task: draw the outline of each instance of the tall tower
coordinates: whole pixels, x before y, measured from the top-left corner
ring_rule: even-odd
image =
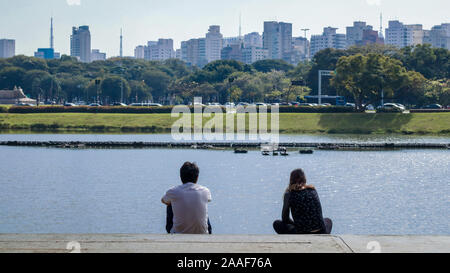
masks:
[[[122,59],[123,55],[123,38],[122,29],[121,27],[120,42],[120,56]]]
[[[53,17],[51,17],[51,22],[50,37],[50,48],[53,49],[54,49],[54,42],[53,27]]]

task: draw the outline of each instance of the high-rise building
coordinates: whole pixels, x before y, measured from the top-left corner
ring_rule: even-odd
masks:
[[[419,44],[423,44],[425,35],[425,31],[423,29],[422,25],[418,24],[410,25],[406,25],[396,20],[397,21],[389,21],[389,26],[386,30],[386,34],[385,43],[391,45],[401,48],[408,46],[414,46]]]
[[[71,56],[78,58],[82,62],[91,62],[91,36],[89,26],[80,26],[79,28],[73,27],[72,31],[71,40]]]
[[[263,48],[263,40],[262,35],[261,35],[257,32],[254,32],[244,35],[244,46],[247,47],[252,47]]]
[[[34,57],[44,59],[55,59],[55,53],[53,48],[38,48],[37,52],[34,53]]]
[[[147,45],[143,47],[144,52],[144,56],[143,58],[150,61],[163,61],[168,59],[175,58],[175,52],[173,48],[173,40],[171,39],[160,39],[157,41],[149,41]],[[139,50],[141,49],[140,47]],[[143,52],[138,52],[141,53]]]
[[[346,35],[337,33],[337,28],[325,27],[322,35],[312,35],[311,40],[310,53],[312,58],[318,52],[324,49],[330,48],[339,49],[346,49],[347,44]]]
[[[237,35],[236,37],[227,37],[223,38],[222,46],[223,48],[233,45],[237,45],[241,43],[240,39]]]
[[[198,39],[192,39],[188,41],[185,41],[181,43],[181,58],[187,65],[192,66],[202,67],[206,65],[208,62],[206,58],[206,40],[205,38],[202,38]]]
[[[445,48],[449,50],[450,50],[450,23],[443,23],[445,24],[438,25],[433,27],[427,34],[427,43],[431,44],[433,47],[438,48]]]
[[[382,35],[379,35],[379,32],[372,30],[368,29],[363,31],[363,37],[361,41],[357,41],[356,45],[360,45],[379,44],[384,44],[384,39]]]
[[[282,59],[288,62],[291,62],[292,44],[292,23],[277,22],[271,21],[273,22],[264,22],[263,44],[263,48],[269,50],[269,59]]]
[[[370,30],[374,30],[372,26],[366,24],[366,22],[357,21],[352,24],[354,25],[346,28],[346,32],[347,48],[352,46],[355,45],[361,44],[363,40],[363,37],[364,31]]]
[[[220,26],[214,25],[209,27],[208,34],[207,32],[205,41],[206,49],[206,59],[208,63],[211,62],[222,59],[221,58],[221,51],[223,47],[222,45],[223,41],[223,36],[220,32]]]
[[[221,52],[221,59],[224,60],[235,60],[241,62],[242,62],[242,49],[243,49],[242,45],[238,44],[233,44],[222,49]]]
[[[294,64],[298,64],[298,63],[306,60],[309,58],[309,54],[310,44],[307,38],[301,37],[295,37],[294,39],[293,37],[292,48],[292,56],[291,63]]]
[[[252,64],[255,62],[263,60],[269,59],[269,51],[260,47],[253,46],[249,46],[242,49],[242,56],[241,60],[246,64]]]
[[[145,46],[141,45],[139,46],[137,46],[134,51],[135,53],[134,52],[134,57],[137,59],[144,59],[145,55]]]
[[[14,56],[15,56],[15,40],[9,39],[0,39],[0,58],[10,58]]]
[[[99,49],[93,49],[91,53],[91,62],[98,61],[105,61],[106,59],[106,53],[101,53]]]

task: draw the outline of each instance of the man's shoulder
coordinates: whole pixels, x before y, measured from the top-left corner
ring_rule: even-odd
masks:
[[[199,190],[210,192],[210,191],[206,186],[198,185],[200,184],[195,184],[194,188],[195,187],[198,191]]]

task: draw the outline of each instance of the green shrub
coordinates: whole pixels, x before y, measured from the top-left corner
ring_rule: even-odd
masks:
[[[20,114],[43,113],[105,113],[128,114],[167,114],[172,113],[173,108],[172,106],[156,107],[91,107],[87,106],[71,107],[56,106],[40,107],[28,107],[14,106],[6,110],[7,112]],[[280,113],[351,113],[355,112],[355,109],[351,107],[334,106],[324,107],[307,107],[283,106],[279,108]],[[225,114],[226,109],[222,106],[222,110]],[[266,111],[271,112],[271,108],[269,107]],[[193,112],[193,106],[188,108]],[[256,109],[259,111],[259,107]]]
[[[8,107],[1,105],[0,106],[0,113],[7,113],[8,111]]]

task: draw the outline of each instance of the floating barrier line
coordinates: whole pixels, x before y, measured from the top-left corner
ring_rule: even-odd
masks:
[[[113,142],[115,141],[107,142],[69,141],[0,141],[0,146],[33,147],[45,147],[68,148],[156,148],[182,148],[205,149],[229,148],[236,149],[244,148],[253,149],[258,149],[265,146],[271,145],[270,143],[254,142]],[[289,142],[277,144],[279,147],[294,148],[312,148],[322,150],[346,150],[389,149],[450,149],[450,143],[312,143]]]

